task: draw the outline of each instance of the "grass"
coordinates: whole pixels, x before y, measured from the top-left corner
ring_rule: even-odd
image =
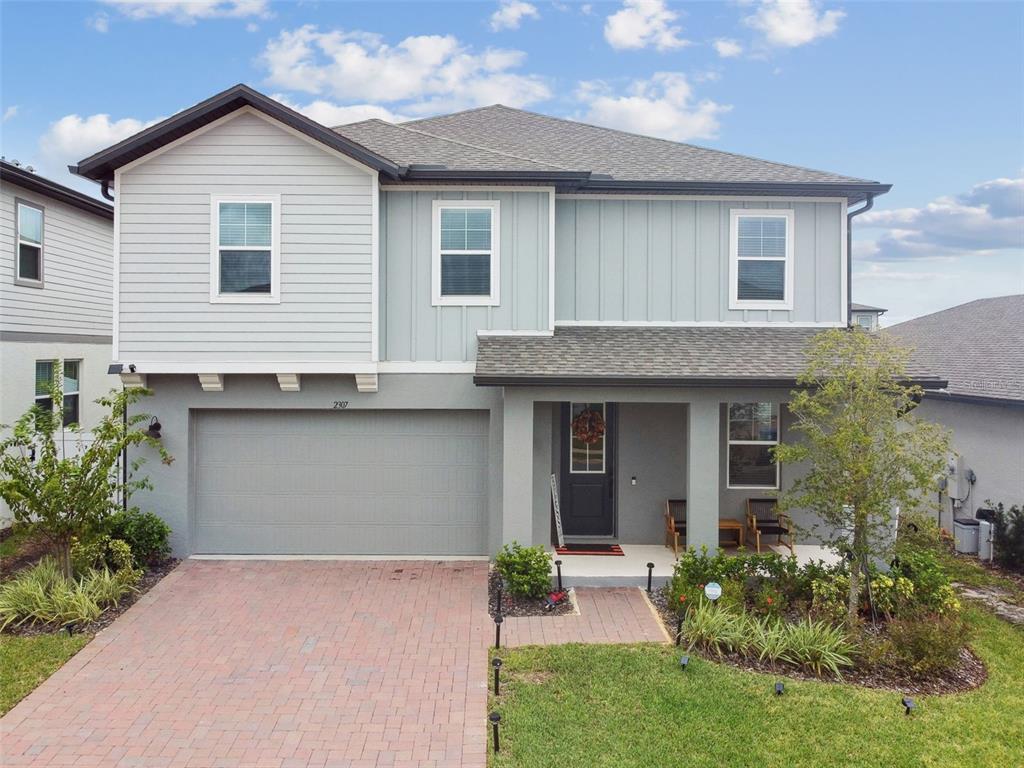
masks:
[[[0,635],[0,715],[4,714],[58,669],[92,638],[87,635],[75,635],[69,636],[65,633],[25,636]]]
[[[1000,589],[1006,592],[1012,601],[1024,605],[1024,589],[1021,588],[1020,583],[997,572],[980,565],[976,559],[956,555],[944,547],[937,550],[939,561],[951,580],[971,587],[990,587]]]
[[[1024,733],[1015,714],[1024,700],[1024,632],[976,608],[967,608],[964,615],[977,631],[973,646],[989,667],[990,678],[984,686],[966,694],[917,698],[917,711],[905,717],[898,693],[813,681],[785,680],[785,695],[773,696],[774,678],[692,657],[687,671],[679,669],[677,649],[659,645],[530,647],[502,653],[503,694],[490,705],[502,714],[501,753],[490,758],[493,768],[551,768],[749,766],[768,768],[788,766],[1016,766],[1024,752]]]

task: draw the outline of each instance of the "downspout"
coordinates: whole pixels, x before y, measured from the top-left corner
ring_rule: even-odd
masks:
[[[101,182],[101,193],[104,198],[112,202],[114,201],[114,197],[109,193],[109,187],[110,181],[105,179]]]
[[[866,196],[865,205],[857,210],[849,211],[847,215],[847,328],[852,325],[852,282],[853,274],[852,263],[853,253],[852,222],[853,218],[872,209],[874,202],[875,195],[870,194]]]

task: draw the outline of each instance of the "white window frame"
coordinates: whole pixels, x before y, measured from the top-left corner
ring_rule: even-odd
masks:
[[[257,304],[280,304],[280,259],[281,255],[280,232],[280,217],[281,203],[279,194],[256,194],[213,193],[210,197],[211,240],[210,259],[210,303]],[[220,293],[220,250],[264,250],[250,246],[219,246],[219,210],[222,203],[269,203],[271,207],[271,291],[267,294]]]
[[[793,310],[794,262],[794,224],[795,218],[793,209],[730,209],[730,285],[729,308],[736,310]],[[738,264],[740,259],[738,252],[738,232],[740,219],[746,217],[783,219],[786,223],[785,257],[744,257],[743,261],[784,261],[784,298],[780,300],[741,300],[738,296]]]
[[[63,395],[65,401],[61,405],[61,413],[62,425],[65,417],[66,409],[66,401],[69,396],[73,396],[77,397],[77,404],[78,418],[71,423],[81,424],[81,414],[82,400],[81,393],[83,360],[79,358],[69,358],[60,361],[61,373],[61,380],[64,388]],[[70,393],[67,389],[67,367],[68,363],[73,363],[77,365],[76,390]]]
[[[46,216],[45,207],[39,204],[19,198],[15,198],[15,221],[14,284],[22,286],[36,288],[43,288],[45,277],[45,260]],[[23,241],[27,246],[39,248],[39,279],[23,277],[20,273],[20,250],[22,243],[20,223],[20,211],[23,207],[38,211],[41,217],[40,232],[40,242],[37,244],[30,241]]]
[[[432,215],[432,306],[498,306],[500,302],[500,202],[496,200],[434,200]],[[467,208],[489,209],[491,213],[491,250],[457,251],[467,255],[490,255],[490,291],[488,296],[441,296],[441,212],[445,209],[464,209]]]
[[[584,475],[591,474],[598,475],[607,473],[607,452],[608,448],[607,441],[608,437],[607,418],[607,402],[577,401],[570,401],[569,406],[568,464],[570,475]],[[601,470],[590,469],[584,470],[574,470],[573,465],[573,436],[572,432],[573,408],[576,404],[601,406],[601,415],[605,422],[605,433],[602,437],[602,449]],[[588,468],[590,464],[589,452],[590,448],[588,444],[587,464]]]
[[[857,312],[859,313],[855,313],[855,324],[860,328],[869,331],[873,331],[875,327],[874,318],[870,313]]]
[[[730,463],[731,446],[736,445],[778,445],[781,432],[781,411],[780,404],[776,402],[771,402],[772,410],[776,425],[776,440],[735,440],[731,438],[731,422],[730,413],[732,405],[741,404],[749,404],[745,402],[729,402],[726,407],[726,427],[727,447],[726,464],[727,490],[756,490],[760,491],[779,490],[780,486],[780,463],[775,460],[775,482],[773,486],[763,485],[735,485],[731,484]]]

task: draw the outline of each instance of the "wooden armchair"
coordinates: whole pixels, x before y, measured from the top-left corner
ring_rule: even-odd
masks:
[[[777,500],[772,498],[751,498],[746,500],[746,506],[747,526],[756,543],[756,552],[761,553],[761,535],[776,535],[779,545],[785,544],[793,554],[793,528],[791,519],[786,514],[778,512]],[[784,536],[788,541],[782,541]]]
[[[678,557],[680,536],[686,537],[686,499],[667,499],[665,509],[666,535],[666,546],[672,548],[675,556]]]

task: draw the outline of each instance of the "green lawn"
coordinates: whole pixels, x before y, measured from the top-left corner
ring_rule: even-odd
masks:
[[[0,635],[0,715],[4,714],[60,667],[92,638],[87,635],[68,636],[65,632],[35,636],[22,636]]]
[[[940,562],[951,580],[968,586],[997,588],[1006,592],[1010,601],[1024,605],[1024,592],[1021,588],[1019,582],[1013,580],[980,565],[976,559],[956,555],[942,547],[938,552]]]
[[[977,631],[973,645],[989,667],[990,678],[982,688],[965,694],[936,697],[915,697],[919,707],[910,718],[904,715],[899,694],[828,683],[785,680],[785,695],[773,696],[774,677],[742,671],[692,657],[687,671],[680,671],[678,649],[661,646],[561,646],[503,651],[503,694],[489,705],[502,714],[501,753],[490,760],[493,767],[551,768],[647,768],[743,766],[868,766],[1018,766],[1024,753],[1024,731],[1020,727],[1020,706],[1024,699],[1024,632],[974,607],[964,612]]]

